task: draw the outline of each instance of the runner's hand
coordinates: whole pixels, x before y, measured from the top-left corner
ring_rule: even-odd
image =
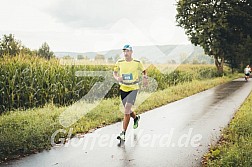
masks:
[[[148,78],[143,78],[143,86],[146,87],[148,86]]]
[[[117,77],[117,81],[119,82],[123,81],[123,78],[121,77]]]

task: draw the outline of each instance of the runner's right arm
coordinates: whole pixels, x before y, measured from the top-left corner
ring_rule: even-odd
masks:
[[[119,69],[119,67],[118,62],[116,62],[113,73],[113,77],[119,82],[123,81],[122,77],[119,77],[118,73]]]

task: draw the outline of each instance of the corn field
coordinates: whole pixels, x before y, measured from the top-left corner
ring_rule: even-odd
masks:
[[[27,56],[21,57],[16,57],[11,58],[5,57],[0,59],[0,113],[16,109],[24,109],[43,106],[47,103],[52,103],[59,106],[69,105],[75,102],[85,95],[97,81],[101,81],[102,77],[77,77],[75,74],[76,71],[103,71],[112,70],[114,66],[98,65],[61,65],[57,59],[55,59],[48,61],[40,58]],[[149,76],[155,78],[158,83],[158,89],[164,89],[170,86],[185,82],[189,82],[195,79],[213,78],[217,76],[217,72],[214,66],[210,65],[201,66],[199,65],[183,65],[176,69],[175,71],[163,74],[153,66],[149,66],[147,70]],[[105,97],[108,98],[118,96],[118,85],[116,83]]]

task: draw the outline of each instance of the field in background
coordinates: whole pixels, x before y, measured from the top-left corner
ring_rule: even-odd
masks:
[[[92,77],[88,76],[79,77],[75,75],[76,71],[111,71],[111,73],[107,73],[108,77],[112,77],[113,65],[99,65],[99,62],[95,65],[63,65],[61,60],[53,59],[49,61],[40,58],[23,56],[23,57],[6,58],[6,57],[0,59],[0,113],[17,109],[25,109],[37,107],[43,107],[45,104],[50,103],[60,106],[65,106],[70,105],[77,101],[87,94],[94,84],[99,81],[103,81],[104,77]],[[147,71],[149,76],[155,79],[158,84],[158,90],[162,90],[171,86],[174,86],[180,83],[190,82],[194,80],[210,79],[219,76],[214,65],[163,65],[159,66],[147,65],[148,67]],[[114,84],[111,89],[105,97],[110,98],[118,96],[118,84]],[[227,68],[225,73],[230,73]],[[104,91],[101,87],[100,91]]]

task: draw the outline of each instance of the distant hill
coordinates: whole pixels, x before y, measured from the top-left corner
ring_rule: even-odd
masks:
[[[190,63],[194,62],[212,64],[214,60],[210,57],[204,54],[204,52],[202,48],[197,46],[191,45],[152,45],[150,46],[137,46],[133,47],[133,57],[138,59],[147,61],[153,63],[181,63],[183,62]],[[96,52],[87,52],[83,53],[69,52],[55,52],[56,57],[63,58],[61,57],[68,56],[77,59],[77,56],[80,55],[86,56],[90,59],[94,59],[97,54],[105,55],[105,59],[111,58],[111,56],[114,60],[116,56],[121,56],[119,57],[123,58],[122,51],[121,49],[115,49],[117,50],[112,50]]]

